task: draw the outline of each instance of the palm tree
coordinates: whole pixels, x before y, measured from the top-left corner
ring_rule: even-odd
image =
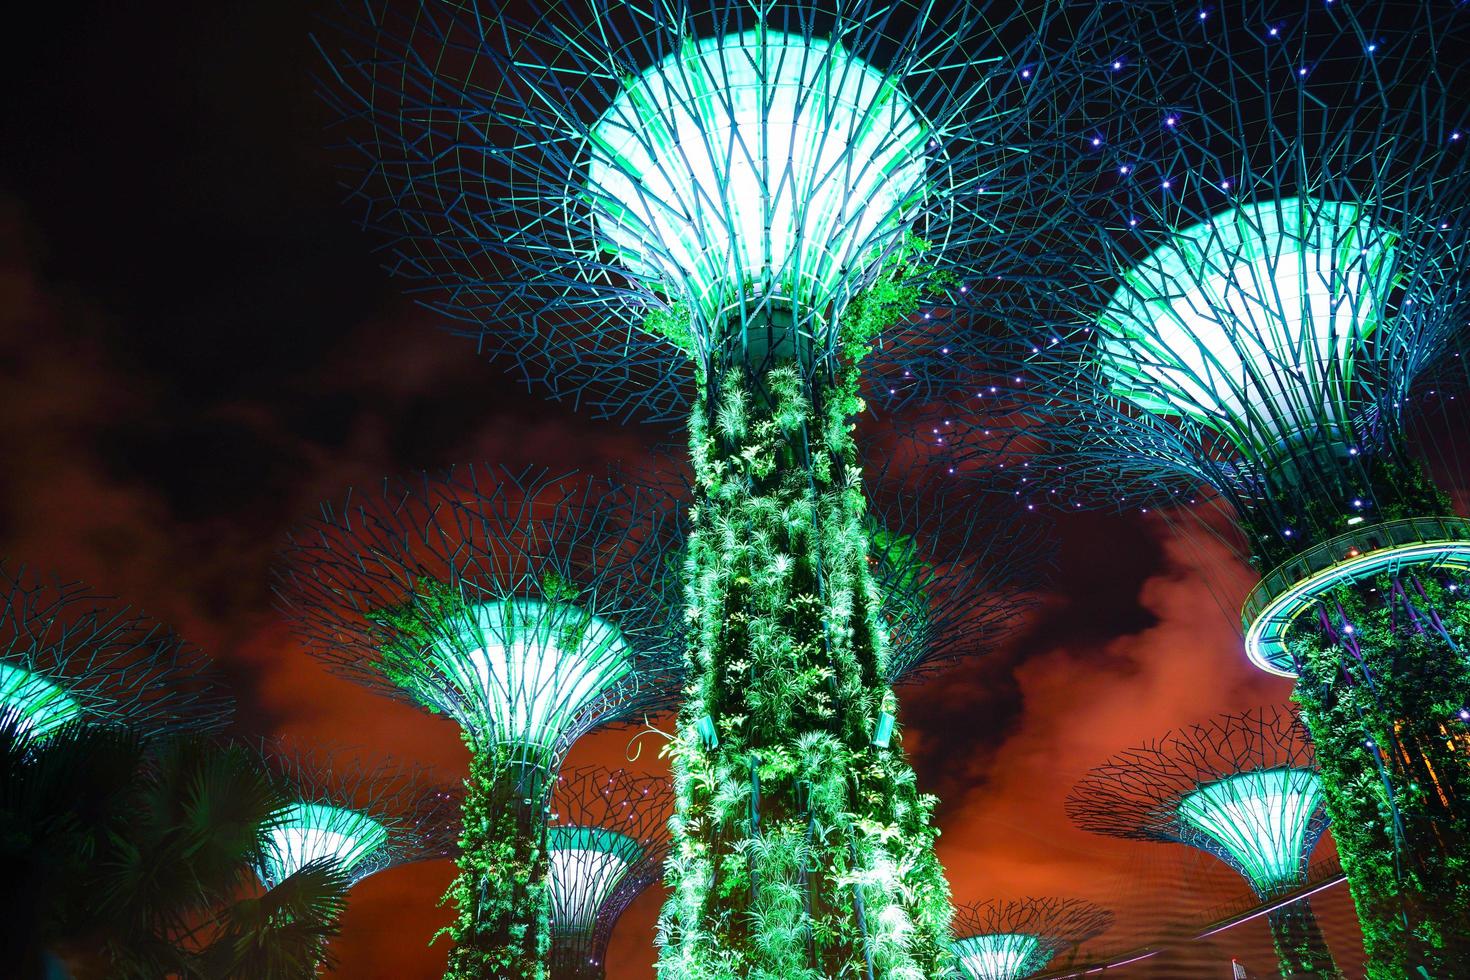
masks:
[[[346,901],[347,876],[328,861],[310,864],[261,895],[252,871],[262,859],[269,829],[291,801],[251,751],[192,735],[150,739],[121,728],[70,724],[37,739],[12,722],[0,722],[0,959],[24,977],[182,978],[186,980],[290,980],[315,976]]]

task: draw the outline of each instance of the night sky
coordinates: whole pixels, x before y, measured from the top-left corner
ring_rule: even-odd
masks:
[[[347,487],[404,471],[478,461],[593,468],[640,457],[675,433],[594,423],[522,390],[398,293],[335,182],[324,110],[313,96],[308,4],[34,4],[24,30],[12,22],[0,198],[0,554],[124,596],[206,648],[229,674],[239,701],[239,732],[292,734],[438,766],[447,780],[462,774],[465,756],[451,725],[333,678],[297,646],[271,606],[267,573],[288,528]],[[1229,871],[1183,848],[1109,841],[1070,828],[1060,802],[1082,772],[1122,747],[1216,713],[1286,700],[1290,687],[1247,666],[1232,617],[1251,577],[1222,550],[1200,557],[1149,518],[1071,517],[1061,528],[1061,567],[1023,634],[1003,649],[903,693],[908,746],[925,787],[941,795],[942,854],[957,901],[1053,894],[1091,898],[1121,911],[1114,944],[1157,926],[1155,918],[1242,899],[1246,889]],[[442,862],[386,872],[357,886],[337,952],[341,977],[417,978],[439,975],[445,948],[425,945],[450,912],[435,906],[452,870]],[[1263,923],[1251,923],[1136,976],[1224,975],[1233,954],[1269,977],[1274,959]],[[649,977],[656,891],[636,903],[616,935],[611,977]],[[637,762],[625,762],[631,731],[589,737],[571,758],[657,770],[657,743],[644,738]],[[1319,904],[1340,965],[1357,960],[1344,888],[1336,887]]]

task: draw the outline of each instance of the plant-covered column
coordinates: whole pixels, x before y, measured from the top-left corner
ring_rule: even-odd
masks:
[[[1344,976],[1334,963],[1317,919],[1308,899],[1303,898],[1269,912],[1268,920],[1283,977],[1323,980],[1338,980]]]
[[[870,573],[862,485],[851,430],[858,403],[850,380],[815,396],[789,364],[757,380],[738,370],[727,373],[694,412],[690,438],[700,496],[686,558],[693,680],[672,749],[678,802],[669,880],[673,894],[663,914],[661,977],[935,977],[948,971],[949,892],[933,853],[932,802],[920,794],[892,727],[895,702],[880,670],[887,642]],[[760,964],[747,975],[739,963]]]
[[[454,944],[446,977],[469,979],[487,977],[547,978],[545,963],[550,947],[550,908],[547,892],[548,861],[545,844],[545,787],[548,776],[540,767],[528,767],[512,747],[503,747],[486,758],[472,757],[465,790],[457,875],[445,897],[456,905],[456,917],[447,931]]]
[[[1470,738],[1464,725],[1470,698],[1470,669],[1464,575],[1409,568],[1336,588],[1312,615],[1300,616],[1289,646],[1301,672],[1294,695],[1314,736],[1335,838],[1357,907],[1374,978],[1413,976],[1420,966],[1432,976],[1450,976],[1465,957],[1470,919]]]

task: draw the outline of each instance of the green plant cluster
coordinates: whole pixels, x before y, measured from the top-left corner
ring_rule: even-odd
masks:
[[[454,941],[445,980],[480,980],[491,977],[513,980],[548,980],[547,961],[551,944],[549,861],[545,836],[545,798],[550,772],[525,759],[522,753],[508,746],[472,756],[463,809],[458,872],[443,899],[456,905],[456,920],[443,931]]]
[[[1317,919],[1308,899],[1303,898],[1269,913],[1268,918],[1282,976],[1304,980],[1341,980],[1344,975],[1335,965]]]
[[[1354,529],[1347,520],[1361,516],[1368,525],[1409,518],[1453,515],[1452,503],[1417,461],[1383,452],[1342,459],[1308,474],[1295,474],[1281,487],[1272,489],[1265,504],[1246,514],[1244,524],[1251,546],[1253,564],[1264,574],[1318,543]],[[1363,501],[1363,508],[1353,507],[1354,500]]]
[[[659,924],[661,980],[816,980],[830,976],[925,980],[949,975],[949,893],[934,851],[933,798],[920,794],[896,736],[886,749],[871,744],[879,714],[895,705],[880,670],[888,640],[877,618],[880,601],[868,565],[870,538],[851,418],[860,408],[852,360],[835,387],[813,394],[794,367],[779,368],[758,379],[731,370],[693,412],[691,440],[699,497],[685,559],[692,677],[670,752],[678,801],[666,880],[671,890]]]
[[[1328,600],[1329,633],[1310,610],[1302,615],[1289,641],[1301,674],[1294,692],[1314,741],[1333,832],[1363,929],[1371,979],[1401,980],[1424,968],[1430,977],[1448,977],[1470,960],[1470,736],[1458,713],[1470,703],[1470,662],[1464,653],[1470,640],[1470,607],[1462,597],[1464,584],[1440,580],[1432,570],[1406,571],[1338,589]]]

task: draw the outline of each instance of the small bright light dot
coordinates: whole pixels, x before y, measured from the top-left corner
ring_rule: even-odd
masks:
[[[1377,45],[1375,44],[1369,44],[1367,47],[1367,52],[1371,53],[1375,52]]]
[[[1092,137],[1091,144],[1095,147],[1100,145],[1102,140],[1098,137]]]
[[[1171,181],[1165,180],[1162,184],[1163,189],[1171,189]]]
[[[1279,32],[1278,28],[1273,27],[1269,29],[1270,36],[1278,36]]]
[[[1231,181],[1227,179],[1228,180],[1222,180],[1220,185],[1222,189],[1228,190],[1231,186]]]
[[[1177,124],[1177,116],[1168,116],[1165,121],[1166,126],[1173,127]]]
[[[1122,165],[1119,169],[1120,174],[1126,175],[1131,172],[1131,167],[1128,165]]]
[[[1309,70],[1305,67],[1298,68],[1298,76],[1306,76]]]
[[[1112,63],[1112,67],[1115,71],[1121,69],[1122,65],[1121,61],[1115,61]]]
[[[1024,79],[1029,79],[1031,76],[1031,71],[1028,69],[1023,69],[1021,72],[1021,77]]]

